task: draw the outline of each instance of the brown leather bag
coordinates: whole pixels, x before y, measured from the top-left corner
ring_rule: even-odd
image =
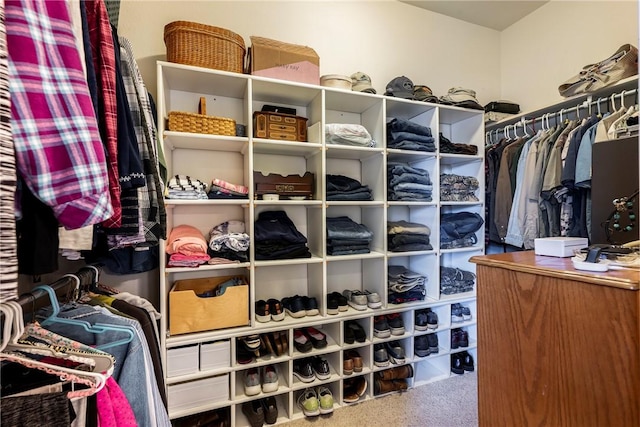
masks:
[[[582,68],[580,73],[564,82],[558,89],[561,96],[565,97],[569,97],[580,94],[592,92],[613,84],[625,78],[638,74],[638,52],[637,48],[629,44],[625,44],[618,49],[615,53],[608,58],[595,64],[590,64]]]

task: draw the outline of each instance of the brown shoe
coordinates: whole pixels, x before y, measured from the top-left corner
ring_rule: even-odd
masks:
[[[272,332],[269,336],[269,337],[272,342],[272,348],[275,349],[275,353],[278,357],[284,354],[282,344],[279,338],[279,332]]]
[[[408,389],[408,384],[407,380],[403,379],[396,379],[392,381],[393,383],[394,389],[397,391],[404,391]]]
[[[354,364],[352,359],[348,358],[347,359],[345,355],[345,358],[343,362],[343,374],[346,375],[351,375],[354,371]]]
[[[376,372],[377,379],[386,380],[404,379],[413,377],[413,370],[412,365],[408,364],[381,371]]]
[[[358,373],[363,371],[363,360],[358,351],[354,350],[348,350],[346,356],[347,357],[353,361],[353,371]]]
[[[261,334],[261,337],[262,347],[265,353],[265,355],[275,355],[275,353],[273,347],[269,338],[268,334]]]
[[[392,380],[386,380],[376,379],[374,383],[374,391],[375,395],[377,395],[389,393],[395,391],[394,385]]]

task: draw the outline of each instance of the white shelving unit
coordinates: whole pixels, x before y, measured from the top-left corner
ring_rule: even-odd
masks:
[[[447,266],[476,271],[468,259],[484,252],[484,228],[477,232],[479,243],[471,248],[439,250],[439,223],[441,214],[468,210],[484,215],[484,134],[483,111],[472,110],[226,72],[158,61],[158,127],[170,175],[183,174],[206,181],[217,178],[250,187],[249,200],[166,200],[168,230],[183,223],[195,226],[206,236],[211,227],[228,220],[244,220],[254,248],[253,223],[262,211],[283,209],[307,239],[312,258],[267,261],[251,258],[247,263],[169,269],[161,259],[160,294],[162,356],[165,374],[169,357],[185,349],[193,356],[189,372],[165,377],[169,393],[169,416],[173,419],[218,408],[229,408],[232,425],[242,427],[250,425],[242,411],[242,403],[265,396],[245,396],[243,386],[243,372],[250,367],[276,365],[281,383],[275,395],[279,410],[278,423],[304,417],[295,400],[304,387],[326,384],[333,392],[336,409],[348,404],[342,401],[344,379],[363,374],[369,385],[361,400],[374,399],[373,374],[380,369],[373,364],[374,344],[399,339],[415,372],[409,387],[415,387],[450,377],[450,361],[452,352],[466,350],[476,357],[476,313],[475,292],[445,296],[440,294],[440,266]],[[175,280],[244,274],[250,285],[248,306],[250,325],[174,336],[169,329],[169,292]],[[322,134],[319,142],[289,142],[252,138],[252,117],[265,103],[296,108],[298,116],[308,117],[308,124],[351,123],[364,125],[377,143],[374,149],[326,144]],[[393,118],[406,119],[431,128],[435,137],[440,133],[452,140],[478,146],[477,156],[386,149],[386,123]],[[209,115],[232,118],[247,128],[246,138],[192,134],[165,130],[165,124],[169,111],[196,111],[199,97],[205,96]],[[428,170],[434,185],[432,202],[387,201],[387,161],[400,161]],[[253,171],[286,175],[312,172],[315,176],[314,200],[265,201],[254,198]],[[325,254],[326,217],[342,215],[367,226],[375,234],[368,254],[337,256]],[[320,315],[262,323],[255,322],[254,309],[256,300],[272,298],[281,299],[295,294],[316,297],[320,307]],[[402,265],[427,277],[425,301],[395,305],[387,303],[387,266]],[[248,365],[236,363],[237,337],[282,330],[289,337],[289,351],[281,356],[265,356]],[[433,250],[401,253],[387,251],[386,221],[414,221],[430,227]],[[336,315],[327,315],[326,294],[347,289],[378,291],[383,299],[382,309],[350,310]],[[477,203],[439,201],[439,179],[441,172],[475,176],[480,181]],[[371,187],[374,200],[365,202],[325,201],[325,175],[342,174]],[[309,384],[298,381],[293,374],[293,360],[319,354],[331,364],[331,378]],[[328,347],[302,354],[293,347],[293,329],[312,325],[327,335]],[[400,313],[405,323],[406,334],[383,339],[373,336],[374,315]],[[438,335],[439,353],[420,358],[414,355],[414,337],[430,332]],[[414,331],[415,311],[429,307],[439,315],[439,326],[434,332]],[[343,350],[357,349],[363,358],[364,371],[347,376],[342,374]],[[367,332],[366,342],[344,343],[344,322],[355,319]],[[183,399],[171,404],[177,390],[183,397],[203,385],[216,388],[213,399]],[[459,326],[468,331],[470,342],[468,348],[450,349],[451,329]],[[451,304],[459,302],[471,309],[472,321],[451,324]],[[215,342],[215,368],[200,369],[204,353],[200,352]]]

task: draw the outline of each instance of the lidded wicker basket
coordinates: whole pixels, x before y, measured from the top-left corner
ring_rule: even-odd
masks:
[[[199,104],[199,114],[186,112],[175,111],[169,112],[168,119],[168,129],[172,131],[193,133],[219,135],[232,136],[236,136],[236,123],[234,119],[211,116],[206,116],[206,99],[201,96]]]
[[[243,37],[229,30],[223,28],[187,21],[174,21],[164,26],[164,39],[167,51],[167,61],[177,63],[240,73],[244,72],[244,61],[246,49]]]

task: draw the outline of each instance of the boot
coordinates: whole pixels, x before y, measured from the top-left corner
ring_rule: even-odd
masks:
[[[376,374],[379,379],[384,380],[404,379],[413,377],[413,370],[412,365],[408,364],[388,369],[376,372]]]

